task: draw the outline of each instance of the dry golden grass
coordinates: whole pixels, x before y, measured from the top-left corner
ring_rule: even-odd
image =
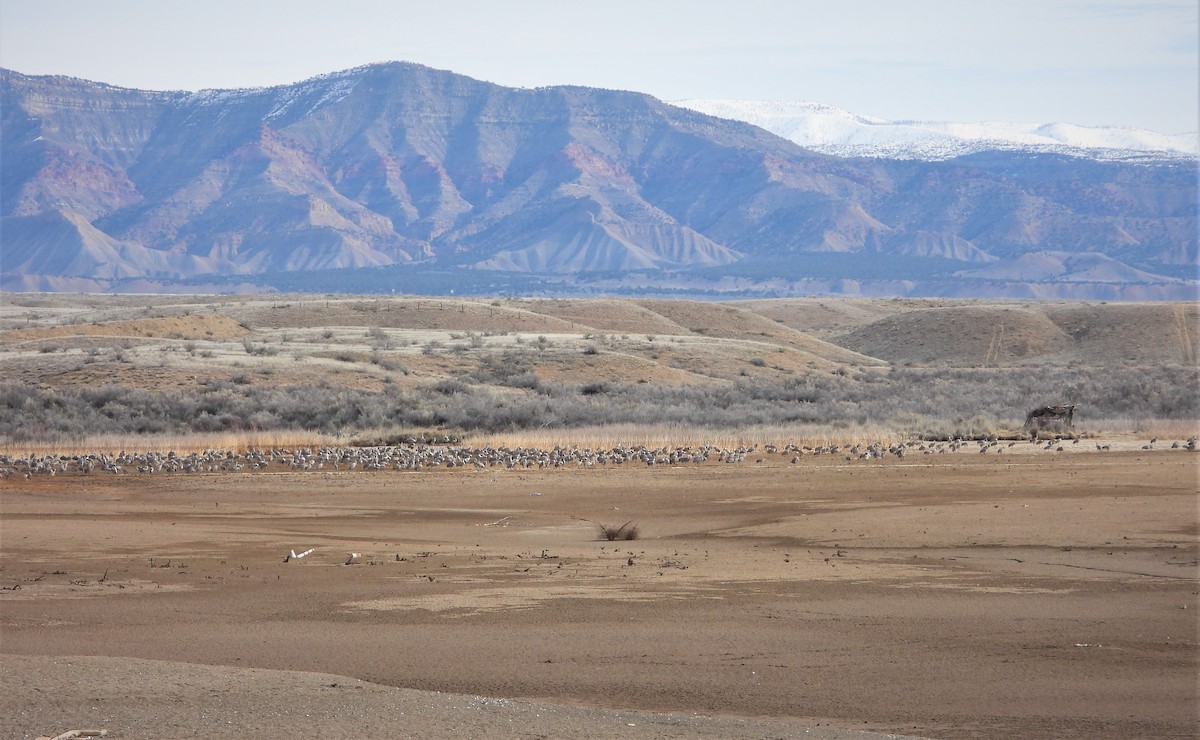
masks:
[[[1169,446],[1171,441],[1182,441],[1194,437],[1200,438],[1200,420],[1192,419],[1150,419],[1116,418],[1093,422],[1086,422],[1079,425],[1082,432],[1099,436],[1118,436],[1135,437],[1139,439],[1150,439],[1157,438]]]
[[[644,447],[648,449],[696,448],[707,446],[730,450],[741,448],[762,451],[766,446],[839,447],[898,444],[915,441],[920,435],[902,425],[847,425],[837,428],[824,424],[757,425],[738,428],[714,428],[674,424],[617,424],[566,429],[536,429],[491,433],[469,433],[447,437],[443,429],[363,429],[347,435],[294,430],[167,434],[98,434],[64,438],[53,441],[0,442],[0,455],[84,454],[173,450],[181,454],[213,450],[241,452],[252,450],[389,445],[413,438],[432,444],[449,444],[481,448],[538,449],[569,448],[601,450],[623,447]],[[1159,448],[1200,436],[1200,420],[1155,420],[1115,419],[1078,425],[1077,432],[1086,440],[1096,439],[1122,444],[1124,449],[1135,449],[1157,437]],[[1005,438],[1024,436],[1020,429],[996,430]]]
[[[709,446],[727,449],[764,447],[769,444],[783,446],[789,444],[818,446],[868,444],[874,442],[887,444],[908,439],[896,430],[878,426],[832,429],[829,425],[805,424],[754,426],[735,429],[718,429],[669,424],[649,425],[618,424],[605,426],[564,429],[521,430],[499,433],[472,434],[465,437],[464,443],[479,447],[495,447],[549,449],[556,447],[590,449],[611,449],[622,445],[646,447],[650,449]]]
[[[50,442],[32,442],[0,444],[0,454],[10,455],[47,454],[114,454],[122,450],[131,452],[146,451],[175,451],[182,454],[212,450],[243,452],[249,450],[312,448],[345,444],[348,440],[331,435],[301,430],[283,430],[266,432],[248,431],[209,433],[122,435],[105,434],[84,436]]]
[[[903,442],[912,438],[895,429],[876,426],[831,429],[827,424],[758,426],[735,429],[717,429],[671,424],[648,425],[617,424],[605,426],[559,429],[518,430],[500,433],[474,433],[452,437],[452,443],[475,447],[550,449],[557,447],[599,450],[627,446],[652,449],[711,446],[725,449],[760,448],[770,445],[824,446]],[[95,434],[56,440],[0,444],[0,455],[116,453],[120,451],[175,451],[183,454],[213,450],[244,452],[250,449],[283,449],[386,444],[408,437],[431,440],[443,438],[444,432],[433,429],[364,429],[347,436],[297,430],[170,434]],[[1163,438],[1170,438],[1163,425]]]

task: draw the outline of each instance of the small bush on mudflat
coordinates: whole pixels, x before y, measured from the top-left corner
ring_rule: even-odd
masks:
[[[632,520],[618,526],[614,525],[599,523],[602,538],[608,541],[628,540],[636,540],[639,535],[638,526]]]

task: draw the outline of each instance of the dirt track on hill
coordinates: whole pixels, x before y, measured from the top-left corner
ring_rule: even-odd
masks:
[[[1184,450],[991,457],[971,454],[850,462],[830,457],[788,462],[522,471],[339,472],[137,476],[79,475],[0,480],[0,716],[4,737],[33,737],[83,726],[108,728],[112,737],[237,737],[274,731],[290,737],[425,736],[757,737],[882,732],[934,737],[1156,737],[1197,735],[1198,456]],[[599,524],[637,523],[639,540],[600,541]]]

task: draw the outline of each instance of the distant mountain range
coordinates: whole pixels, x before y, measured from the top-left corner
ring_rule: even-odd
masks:
[[[680,106],[718,117],[751,123],[812,150],[839,156],[939,161],[987,151],[1059,154],[1105,161],[1144,161],[1162,159],[1197,159],[1200,132],[1165,134],[1142,129],[1107,126],[1083,126],[1067,123],[1048,123],[892,121],[850,112],[821,103],[694,99],[673,102]]]
[[[576,87],[512,89],[408,63],[384,63],[321,76],[297,84],[263,89],[148,93],[78,79],[0,72],[0,285],[5,290],[298,290],[619,293],[768,296],[808,293],[1157,299],[1197,296],[1197,159],[1181,154],[1098,159],[999,146],[948,159],[844,157],[816,152],[756,126],[670,105],[643,94]]]

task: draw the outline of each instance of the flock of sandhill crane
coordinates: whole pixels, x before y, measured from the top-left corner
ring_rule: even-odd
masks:
[[[440,468],[515,469],[581,467],[632,464],[668,466],[712,462],[735,464],[747,461],[766,462],[766,455],[787,456],[794,465],[807,455],[842,455],[846,461],[881,459],[890,455],[901,459],[910,454],[943,454],[975,449],[982,454],[994,450],[997,455],[1018,444],[1015,440],[1005,444],[993,437],[979,440],[952,439],[945,441],[812,446],[797,444],[725,447],[711,445],[667,447],[623,446],[598,449],[557,446],[551,449],[516,447],[474,447],[428,444],[373,447],[332,447],[235,451],[217,450],[186,454],[171,452],[60,454],[0,455],[0,477],[69,474],[227,473],[231,472],[276,471],[408,471]],[[1065,443],[1035,441],[1037,449],[1063,451]],[[1173,442],[1172,449],[1196,450],[1195,436],[1184,442]],[[1141,449],[1154,449],[1156,438]],[[1097,450],[1106,450],[1109,446],[1096,444]]]

